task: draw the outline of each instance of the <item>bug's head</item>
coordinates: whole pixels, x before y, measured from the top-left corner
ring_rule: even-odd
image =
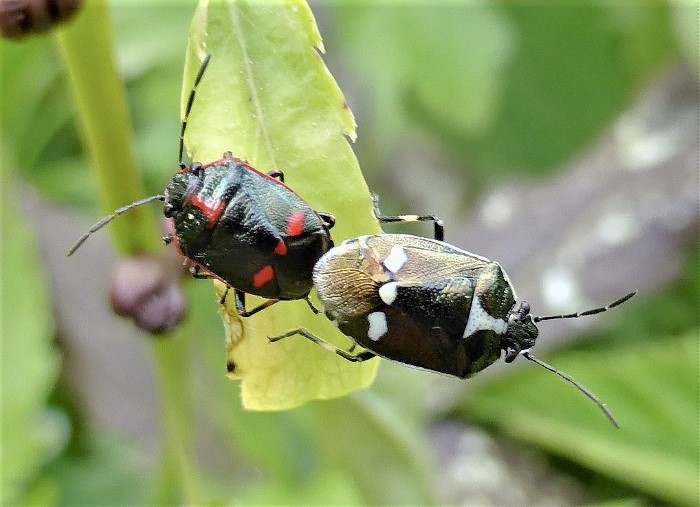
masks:
[[[521,351],[529,349],[535,345],[538,334],[538,330],[530,314],[530,305],[526,301],[522,301],[519,306],[514,306],[508,316],[506,333],[503,335],[501,348],[505,351],[505,362],[509,363],[513,361]]]
[[[634,296],[637,292],[632,292],[606,306],[580,312],[559,315],[545,316],[530,316],[530,305],[523,300],[518,307],[514,306],[508,316],[507,329],[503,336],[501,347],[506,353],[504,361],[510,363],[519,355],[520,355],[564,379],[575,387],[598,406],[615,427],[619,428],[618,423],[602,401],[595,395],[571,377],[532,355],[529,349],[534,346],[538,335],[537,322],[548,320],[578,318],[584,316],[592,315],[604,312],[625,302]]]
[[[171,218],[183,209],[185,204],[190,196],[198,190],[201,184],[202,176],[202,166],[198,163],[194,163],[189,167],[187,167],[174,175],[165,192],[165,202],[163,210],[164,214],[167,218]]]

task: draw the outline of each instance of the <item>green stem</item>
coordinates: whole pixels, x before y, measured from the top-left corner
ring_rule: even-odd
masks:
[[[186,503],[190,505],[200,503],[200,480],[196,465],[191,392],[188,381],[189,377],[188,370],[182,367],[187,364],[188,352],[186,338],[173,336],[165,340],[155,341],[154,351],[158,366],[157,374],[160,391],[162,397],[161,416],[165,434],[163,438],[163,466],[157,479],[153,501],[153,505],[162,505]]]
[[[71,85],[86,150],[90,156],[99,186],[102,204],[109,211],[143,197],[145,193],[138,170],[124,87],[114,56],[112,25],[108,4],[103,0],[93,0],[84,3],[82,11],[75,21],[57,34],[57,41]],[[163,426],[163,455],[153,500],[157,504],[182,503],[197,504],[199,485],[192,435],[192,400],[186,387],[188,377],[186,340],[175,336],[152,342],[161,396],[161,418]],[[151,216],[143,209],[137,209],[116,220],[111,226],[118,248],[125,253],[132,254],[155,249],[158,231]]]
[[[86,3],[74,22],[57,34],[58,45],[72,88],[84,143],[91,160],[98,182],[102,204],[107,212],[144,197],[145,193],[138,170],[124,86],[114,58],[112,23],[107,3],[102,0],[96,0]],[[158,232],[152,219],[145,209],[137,209],[115,221],[111,226],[118,248],[125,253],[134,253],[154,249]]]

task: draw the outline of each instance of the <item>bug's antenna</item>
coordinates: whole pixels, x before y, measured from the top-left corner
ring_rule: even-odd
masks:
[[[90,235],[99,230],[117,217],[131,210],[154,201],[165,201],[165,196],[159,194],[134,202],[119,209],[102,219],[91,227],[86,233],[82,235],[70,249],[67,255],[70,256],[87,240]]]
[[[581,312],[552,316],[533,316],[532,319],[535,323],[546,320],[576,318],[604,312],[625,302],[637,294],[637,291],[630,293],[606,306],[593,309]]]
[[[182,161],[184,149],[184,136],[186,129],[189,116],[195,99],[196,89],[200,82],[209,63],[212,54],[207,54],[203,61],[196,77],[192,88],[189,95],[181,128],[179,150],[179,165],[183,170],[185,167]]]
[[[600,408],[616,429],[620,429],[620,427],[616,420],[605,404],[595,395],[590,391],[571,377],[532,355],[528,349],[520,352],[525,358],[554,373],[562,378],[574,386],[588,398],[596,404]]]

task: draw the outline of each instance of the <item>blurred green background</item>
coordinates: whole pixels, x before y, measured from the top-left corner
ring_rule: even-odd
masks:
[[[434,213],[444,217],[449,242],[500,261],[537,315],[582,310],[639,288],[641,295],[605,316],[540,327],[539,355],[598,393],[619,419],[623,429],[615,432],[595,408],[568,385],[533,365],[496,366],[465,382],[384,362],[374,387],[351,396],[282,413],[252,413],[241,410],[237,385],[223,377],[223,333],[210,283],[188,283],[189,320],[174,336],[157,343],[108,311],[109,276],[116,258],[106,233],[97,235],[88,254],[65,261],[67,247],[101,215],[98,188],[82,145],[71,91],[54,36],[0,43],[2,190],[2,503],[35,505],[221,503],[254,504],[455,504],[480,505],[698,503],[698,242],[697,231],[698,3],[580,1],[513,5],[509,2],[424,5],[383,3],[311,3],[327,50],[324,59],[344,92],[358,123],[357,155],[371,189],[381,194],[385,213]],[[125,86],[138,163],[148,196],[162,191],[176,167],[183,60],[194,2],[111,3],[115,54]],[[172,352],[186,369],[165,374],[155,366],[153,349],[161,358]],[[182,400],[178,411],[158,410],[165,391]],[[173,435],[189,435],[191,442],[173,442]]]

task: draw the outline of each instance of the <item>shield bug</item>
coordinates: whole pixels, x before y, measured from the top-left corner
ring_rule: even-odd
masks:
[[[235,290],[237,310],[241,316],[249,316],[281,300],[304,299],[315,310],[307,298],[312,286],[312,270],[317,260],[333,246],[329,231],[335,222],[333,215],[316,212],[297,194],[284,184],[284,175],[280,170],[264,174],[227,151],[220,160],[204,164],[194,162],[188,167],[183,162],[184,136],[190,111],[194,103],[196,89],[211,58],[207,56],[198,73],[189,96],[180,135],[179,170],[173,177],[164,193],[146,198],[123,207],[98,222],[76,242],[69,252],[69,257],[94,233],[122,214],[153,201],[164,201],[163,215],[172,220],[175,233],[162,238],[166,244],[173,243],[182,255],[187,258],[193,275],[198,278],[216,278]],[[245,309],[245,293],[268,298],[266,302],[250,310]]]
[[[342,332],[366,350],[361,352],[339,349],[301,327],[269,339],[273,342],[298,334],[350,361],[359,362],[378,356],[416,367],[462,378],[467,378],[488,367],[504,355],[505,362],[510,363],[519,355],[553,372],[572,384],[597,405],[615,426],[620,427],[601,400],[572,378],[533,356],[529,350],[535,345],[538,334],[536,323],[546,320],[572,318],[604,312],[630,299],[636,293],[630,293],[607,306],[576,313],[542,317],[532,316],[527,301],[516,303],[516,295],[508,276],[499,264],[439,240],[403,234],[379,234],[348,240],[326,253],[314,267],[313,280],[326,314]],[[379,216],[380,221],[401,221],[396,219],[385,220]]]

